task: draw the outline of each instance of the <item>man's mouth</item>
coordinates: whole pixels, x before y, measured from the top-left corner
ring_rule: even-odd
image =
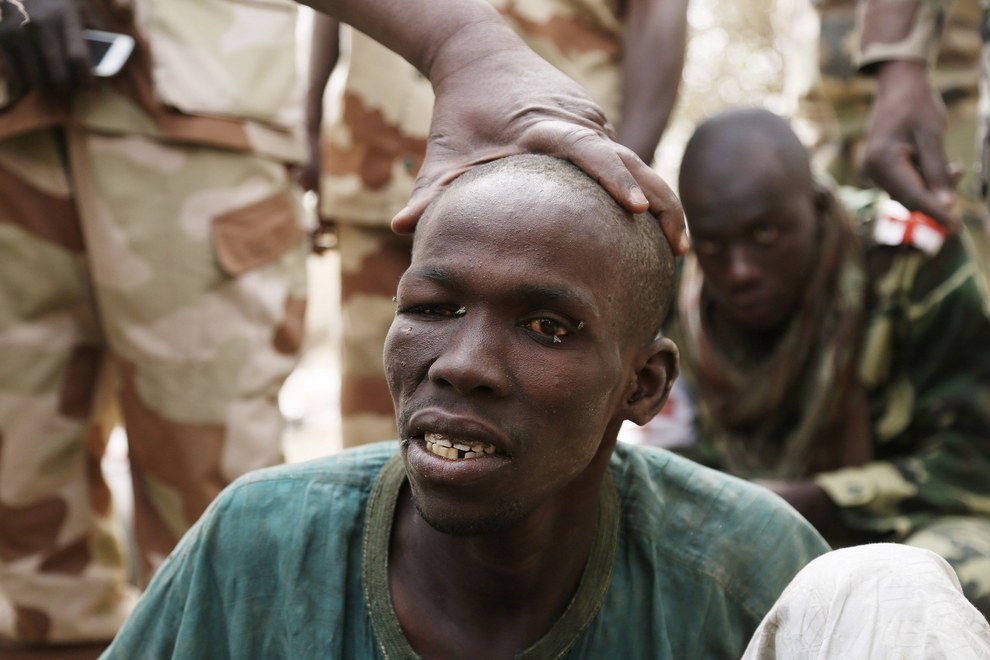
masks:
[[[428,451],[442,457],[455,460],[479,458],[486,455],[494,454],[496,450],[495,446],[490,443],[475,441],[461,441],[441,433],[427,432],[424,435],[425,446]]]

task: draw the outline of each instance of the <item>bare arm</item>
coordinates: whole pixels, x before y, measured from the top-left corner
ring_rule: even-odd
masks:
[[[674,107],[682,74],[685,54],[688,0],[630,0],[627,8],[624,37],[622,118],[619,125],[619,141],[633,151],[645,162],[650,163]]]
[[[340,25],[337,19],[317,11],[314,16],[309,66],[308,85],[306,100],[306,125],[310,154],[309,162],[299,175],[299,183],[305,190],[318,191],[320,166],[320,136],[322,121],[324,92],[330,76],[337,63],[339,56],[339,39]]]
[[[581,87],[533,53],[483,0],[305,0],[316,9],[331,14],[371,36],[407,59],[432,81],[436,97],[430,140],[410,203],[393,220],[393,228],[401,232],[411,231],[423,210],[441,187],[474,165],[516,153],[533,152],[550,154],[572,161],[601,183],[629,211],[651,211],[656,215],[674,249],[682,254],[688,246],[679,202],[661,178],[630,150],[617,143],[601,110]]]

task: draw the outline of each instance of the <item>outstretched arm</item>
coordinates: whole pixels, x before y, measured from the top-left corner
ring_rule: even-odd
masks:
[[[682,254],[687,244],[680,204],[664,181],[629,149],[618,144],[602,112],[582,88],[530,50],[483,0],[304,0],[316,9],[334,15],[391,48],[417,67],[433,84],[436,100],[426,157],[409,204],[393,220],[393,228],[401,232],[411,231],[426,206],[442,187],[475,164],[518,153],[533,152],[549,154],[572,161],[601,183],[622,205],[633,212],[652,211],[658,218],[669,241]]]
[[[938,41],[938,16],[940,11],[937,4],[918,0],[865,0],[861,21],[860,66],[876,72],[878,87],[867,129],[862,165],[863,173],[905,206],[923,212],[950,228],[956,224],[951,211],[957,174],[947,161],[944,145],[945,111],[941,98],[929,79],[929,69]]]

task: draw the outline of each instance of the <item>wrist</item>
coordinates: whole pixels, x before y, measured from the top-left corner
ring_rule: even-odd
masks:
[[[448,78],[465,69],[475,68],[482,62],[490,62],[493,67],[497,61],[511,62],[515,54],[529,50],[516,33],[495,14],[493,9],[492,15],[486,19],[469,22],[455,29],[425,53],[420,69],[431,82],[435,89]]]
[[[892,61],[915,61],[925,66],[933,63],[937,54],[940,32],[940,7],[928,2],[913,2],[908,0],[899,2],[868,2],[862,21],[860,44],[855,63],[865,74],[875,73],[882,64]]]

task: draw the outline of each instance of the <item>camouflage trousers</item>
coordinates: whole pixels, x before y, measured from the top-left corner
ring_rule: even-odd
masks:
[[[399,279],[410,263],[411,237],[395,235],[388,227],[368,227],[341,223],[338,227],[338,247],[340,252],[342,321],[341,340],[341,410],[343,447],[348,447],[397,437],[394,409],[385,377],[382,356],[384,341],[395,312],[394,296]]]
[[[126,427],[134,500],[135,537],[147,578],[223,486],[241,473],[281,461],[281,420],[276,401],[278,390],[298,359],[305,302],[305,241],[298,207],[284,165],[252,155],[209,148],[171,145],[140,137],[99,135],[72,128],[31,133],[0,143],[0,531],[0,637],[30,643],[98,641],[111,638],[135,601],[109,491],[99,467],[109,430],[99,412],[101,369],[110,368],[118,385],[114,392]]]
[[[986,617],[990,620],[990,519],[971,517],[955,517],[947,516],[935,520],[925,525],[905,539],[905,544],[930,550],[943,557],[956,572],[966,597]]]

